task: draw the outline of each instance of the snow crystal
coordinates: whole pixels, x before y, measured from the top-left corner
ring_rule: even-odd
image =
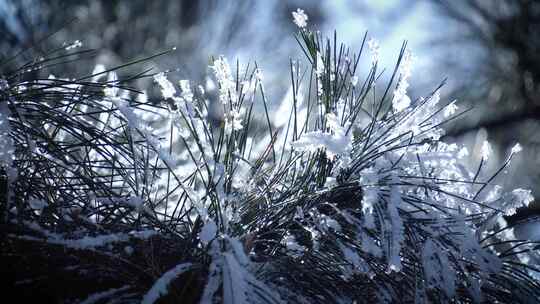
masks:
[[[337,181],[336,178],[332,177],[327,177],[325,183],[324,187],[329,188],[331,188],[337,185]]]
[[[82,47],[82,42],[79,40],[75,40],[74,42],[70,44],[65,47],[65,50],[69,50],[74,49],[80,47]]]
[[[460,159],[465,157],[469,155],[469,152],[467,148],[466,147],[462,147],[464,148],[461,148],[457,154],[457,157]]]
[[[293,20],[294,23],[301,29],[305,28],[307,25],[307,20],[309,19],[308,17],[302,9],[298,8],[297,10],[292,12]]]
[[[345,126],[341,126],[338,119],[335,114],[330,113],[327,116],[328,125],[331,133],[319,131],[307,132],[296,141],[291,144],[293,148],[300,152],[305,151],[316,151],[317,149],[324,148],[329,158],[332,159],[336,156],[341,155],[349,151],[352,147],[352,133],[346,134],[346,130],[350,124],[348,122]]]
[[[519,143],[516,143],[511,149],[511,154],[516,154],[522,151],[523,150],[522,147]]]
[[[164,73],[159,73],[153,76],[154,80],[161,87],[161,91],[162,95],[165,99],[172,98],[176,95],[176,90],[174,86],[167,78]]]
[[[380,52],[380,48],[379,43],[376,39],[372,38],[370,38],[370,40],[368,42],[368,47],[370,51],[371,55],[371,62],[373,66],[376,65],[379,60]]]
[[[220,100],[223,105],[228,105],[229,101],[236,102],[236,87],[235,82],[232,75],[231,69],[226,58],[223,56],[221,56],[216,59],[211,67],[218,82],[219,86]]]
[[[392,104],[394,111],[398,112],[402,111],[406,109],[410,106],[411,101],[409,97],[405,94],[401,95],[396,95],[398,94],[394,95],[394,99],[392,100]]]
[[[233,131],[238,131],[243,129],[243,123],[242,114],[236,111],[229,111],[229,112],[225,114],[225,120],[224,131],[226,135],[231,135]]]
[[[458,109],[458,106],[456,105],[456,101],[454,100],[444,108],[443,114],[445,118],[447,118],[455,114],[455,113]]]
[[[408,50],[406,50],[401,63],[399,67],[400,77],[396,90],[394,92],[394,96],[392,102],[392,104],[394,111],[399,112],[404,110],[410,106],[411,101],[407,94],[407,90],[409,86],[409,82],[408,81],[411,75],[413,59],[412,53]]]
[[[249,176],[250,178],[250,172],[251,166],[246,162],[242,160],[239,160],[235,169],[232,178],[232,185],[234,188],[241,189],[249,185],[250,183]]]
[[[510,196],[506,195],[507,199],[505,201],[506,205],[505,206],[505,215],[510,216],[516,213],[518,208],[524,207],[528,207],[530,203],[534,201],[531,190],[528,190],[519,188],[512,191]]]
[[[494,202],[500,198],[501,197],[502,187],[498,185],[495,185],[491,191],[489,191],[485,199],[486,202]]]
[[[179,83],[180,88],[182,93],[181,92],[181,97],[186,101],[184,102],[192,103],[194,95],[191,89],[190,83],[189,80],[180,80]]]

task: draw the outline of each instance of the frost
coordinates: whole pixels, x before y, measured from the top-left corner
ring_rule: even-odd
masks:
[[[491,146],[487,140],[485,140],[482,145],[481,149],[481,153],[482,157],[484,160],[488,160],[492,152],[492,150]]]
[[[13,162],[14,158],[14,154],[13,154],[15,150],[14,146],[13,141],[10,135],[11,129],[9,118],[11,116],[11,112],[8,107],[6,102],[2,102],[0,105],[0,166],[12,167]]]
[[[146,304],[151,304],[157,301],[163,295],[167,294],[168,285],[176,278],[183,273],[190,270],[193,266],[192,263],[183,263],[176,266],[165,273],[157,280],[148,292],[144,296],[141,303]]]
[[[404,231],[403,222],[399,214],[398,209],[401,206],[402,200],[399,188],[399,186],[393,185],[390,191],[390,201],[387,207],[390,219],[391,227],[392,225],[391,239],[389,239],[389,266],[391,270],[396,271],[400,271],[402,267],[401,264],[401,260],[400,256],[401,246],[404,240]],[[397,183],[397,179],[394,177],[394,183]]]
[[[221,56],[215,60],[211,68],[218,82],[219,86],[219,98],[221,102],[224,106],[228,105],[230,99],[234,104],[237,98],[236,95],[236,86],[232,74],[230,67],[226,58]]]
[[[507,197],[505,208],[505,215],[510,216],[516,213],[518,208],[524,207],[528,207],[530,203],[534,201],[531,190],[528,190],[519,188],[515,189],[511,192],[511,195]]]
[[[356,62],[354,52],[346,51],[347,57],[334,59],[324,40],[306,30],[308,18],[301,9],[293,12],[294,23],[300,27],[300,39],[317,39],[306,43],[310,66],[291,61],[293,82],[277,109],[269,107],[278,114],[267,117],[254,102],[264,98],[261,69],[239,66],[236,71],[222,55],[212,63],[205,90],[188,79],[172,84],[163,73],[153,76],[165,100],[156,106],[145,93],[137,95],[121,86],[117,75],[97,65],[91,77],[104,92],[90,98],[72,97],[83,104],[74,106],[60,98],[53,108],[65,116],[64,125],[80,123],[85,132],[59,130],[57,121],[44,121],[43,134],[52,136],[46,147],[41,139],[24,139],[25,134],[11,131],[11,126],[32,126],[30,108],[50,106],[48,102],[23,101],[19,120],[11,99],[0,104],[0,160],[2,176],[17,182],[16,165],[37,184],[43,173],[47,191],[9,187],[25,194],[23,203],[5,208],[13,224],[28,215],[33,221],[23,222],[30,234],[7,236],[70,248],[94,251],[131,260],[141,257],[141,240],[157,236],[174,247],[180,236],[186,259],[157,279],[143,299],[144,303],[159,302],[177,280],[196,267],[194,282],[205,283],[200,299],[201,303],[349,303],[356,299],[386,302],[472,302],[482,298],[480,291],[489,292],[489,301],[521,287],[528,270],[512,273],[510,265],[535,263],[534,244],[515,243],[515,233],[503,217],[532,202],[531,190],[519,189],[507,193],[482,170],[468,170],[468,149],[439,140],[445,131],[438,127],[458,111],[454,101],[444,107],[439,92],[412,102],[407,94],[414,58],[408,50],[404,51],[393,99],[371,102],[381,96],[373,79],[378,77],[379,44],[372,39],[367,43],[372,55],[369,79],[359,81],[350,65]],[[1,90],[4,95],[36,89],[63,94],[84,89],[78,86],[49,87],[60,79],[52,76],[35,86],[26,82],[12,88],[0,81]],[[77,147],[69,142],[73,139],[96,142],[95,147],[60,157],[49,150],[57,140],[66,152]],[[45,174],[58,163],[62,176],[84,190],[66,189]],[[110,290],[88,296],[87,302],[105,302],[121,292]],[[479,139],[482,163],[492,157],[490,144]],[[518,144],[510,150],[510,157],[523,149]],[[148,229],[128,232],[131,224]],[[33,168],[30,156],[40,160],[40,165]],[[139,296],[136,286],[129,287],[129,294]],[[29,152],[18,159],[15,151]],[[308,281],[320,279],[320,286]]]
[[[323,214],[316,214],[316,218],[317,217],[319,222],[317,223],[321,231],[328,232],[329,228],[336,232],[340,232],[342,228],[340,224],[335,220],[328,216]]]
[[[498,185],[495,185],[491,191],[489,191],[485,199],[486,202],[494,202],[500,198],[501,197],[502,187]]]
[[[263,70],[260,68],[256,68],[254,75],[255,78],[257,82],[261,83],[263,81],[264,77]]]
[[[445,107],[443,113],[444,117],[447,118],[455,114],[455,113],[458,109],[458,106],[456,105],[456,101],[453,101]]]
[[[292,12],[293,20],[294,23],[301,29],[305,28],[307,25],[307,20],[309,19],[308,17],[302,9],[298,8],[297,10]]]
[[[181,91],[181,96],[186,102],[191,103],[193,102],[193,98],[194,96],[192,91],[191,88],[189,80],[181,80],[180,79],[179,84]]]
[[[373,238],[367,234],[363,234],[361,242],[362,249],[366,252],[371,254],[376,257],[381,257],[382,255],[382,250],[377,244]]]
[[[199,234],[199,238],[204,244],[208,244],[209,242],[215,238],[218,229],[214,221],[213,220],[209,220],[202,228],[200,233]]]
[[[355,87],[358,83],[358,77],[356,76],[352,76],[350,80],[352,86]]]
[[[236,111],[231,111],[225,114],[225,124],[224,128],[225,134],[230,135],[232,134],[233,130],[236,131],[242,130],[243,128],[242,114]]]
[[[143,90],[140,94],[137,95],[137,101],[142,104],[146,104],[148,101],[148,97],[147,92]]]
[[[516,154],[522,151],[523,150],[522,147],[519,143],[516,143],[511,149],[511,154]]]
[[[248,265],[249,261],[245,255],[241,246],[232,244],[237,240],[231,238],[225,238],[225,246],[226,250],[222,251],[215,242],[211,249],[212,261],[209,268],[209,272],[206,285],[204,289],[200,303],[213,303],[217,293],[221,288],[222,292],[221,299],[224,304],[242,304],[255,303],[262,301],[272,303],[283,303],[278,294],[269,286],[257,279],[249,270]]]
[[[329,188],[331,188],[337,185],[337,183],[336,178],[332,177],[327,177],[326,180],[324,187]]]
[[[478,279],[474,278],[469,278],[469,281],[468,279],[470,286],[468,287],[468,291],[472,296],[475,304],[476,303],[482,303],[483,299],[480,283]]]
[[[346,275],[348,278],[350,274],[359,273],[366,273],[370,270],[366,263],[354,250],[340,242],[338,244],[340,249],[343,254],[345,261],[346,261],[352,266],[352,270],[351,268]]]
[[[174,86],[167,78],[164,73],[157,73],[159,74],[154,75],[154,81],[161,87],[161,91],[162,95],[165,99],[172,98],[176,95],[176,90]]]
[[[405,94],[401,95],[395,95],[393,101],[392,100],[393,109],[397,112],[403,111],[409,107],[411,102],[410,98]]]
[[[65,50],[71,50],[77,48],[82,47],[82,42],[79,40],[75,40],[74,42],[70,44],[65,47]]]
[[[304,151],[308,151],[312,152],[322,148],[325,150],[329,158],[332,159],[336,156],[344,154],[352,148],[352,135],[346,133],[349,124],[348,123],[344,126],[341,126],[335,114],[328,114],[327,117],[328,125],[331,131],[329,132],[315,131],[306,133],[296,141],[292,143],[292,147],[300,152]]]
[[[245,274],[242,268],[234,256],[230,253],[224,253],[223,282],[223,299],[225,304],[239,304],[248,303],[247,292],[248,286],[245,278],[244,277]]]
[[[121,233],[109,234],[94,236],[88,236],[78,239],[72,239],[64,238],[62,235],[50,232],[41,228],[36,223],[27,223],[28,227],[43,234],[47,242],[51,244],[63,245],[69,248],[78,249],[94,249],[98,247],[104,247],[113,243],[126,242],[130,241],[132,238],[143,239],[147,239],[157,234],[157,232],[152,230],[134,231],[127,233]],[[22,239],[35,240],[41,240],[38,238],[21,236]]]
[[[425,243],[422,252],[422,264],[426,280],[426,284],[429,289],[439,288],[443,290],[448,298],[453,298],[455,293],[455,285],[456,277],[450,264],[448,258],[430,238]]]
[[[294,236],[290,234],[286,234],[288,235],[285,235],[281,242],[286,248],[288,254],[295,258],[302,256],[302,255],[306,249],[305,247],[298,244]]]
[[[392,102],[392,104],[394,111],[398,112],[402,111],[410,106],[411,101],[407,94],[407,90],[409,86],[409,82],[408,81],[411,75],[413,59],[412,53],[408,50],[406,50],[403,57],[403,60],[399,67],[400,77],[396,90],[394,92],[394,96]]]
[[[379,181],[377,173],[370,170],[363,173],[362,177],[365,184],[366,184],[363,198],[361,204],[362,208],[362,212],[364,216],[364,224],[366,228],[371,229],[375,228],[374,215],[374,206],[378,203],[379,197],[378,185],[377,185]]]
[[[376,39],[372,38],[370,38],[370,40],[368,42],[368,47],[370,51],[371,55],[371,60],[372,66],[376,65],[379,60],[380,52],[380,48],[379,43]]]
[[[457,155],[458,158],[460,159],[465,157],[469,155],[469,152],[467,148],[465,147],[464,147],[460,149]]]
[[[250,178],[250,170],[251,168],[249,164],[242,160],[239,160],[238,162],[232,178],[232,186],[238,189],[241,189],[248,186],[250,183],[249,176]]]
[[[325,71],[325,67],[322,55],[320,52],[317,52],[316,57],[316,68],[315,72],[318,77],[322,77]],[[322,85],[318,86],[322,89]]]

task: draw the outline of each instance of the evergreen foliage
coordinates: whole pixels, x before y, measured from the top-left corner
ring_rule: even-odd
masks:
[[[14,277],[16,290],[39,290],[52,302],[80,301],[84,303],[125,302],[240,303],[316,303],[533,302],[540,297],[539,267],[527,263],[531,255],[537,255],[537,243],[516,239],[504,218],[531,201],[530,191],[519,189],[505,194],[491,181],[510,163],[517,147],[497,172],[483,172],[483,161],[473,171],[466,167],[467,149],[439,141],[444,123],[461,114],[454,103],[441,104],[437,88],[424,98],[411,99],[406,95],[413,60],[404,43],[389,82],[381,86],[377,43],[364,37],[362,47],[356,52],[337,42],[336,34],[329,40],[310,30],[301,9],[294,13],[299,30],[296,37],[305,60],[290,61],[291,88],[278,113],[269,113],[261,69],[255,63],[231,68],[224,57],[213,58],[211,65],[223,120],[210,120],[208,94],[191,82],[170,83],[165,74],[144,73],[119,79],[119,67],[72,79],[36,76],[51,66],[61,64],[86,51],[55,50],[12,71],[4,70],[0,91],[1,175],[2,267]],[[160,103],[149,103],[144,93],[130,87],[130,80],[152,76],[164,95]],[[371,52],[364,79],[360,79],[361,59]]]

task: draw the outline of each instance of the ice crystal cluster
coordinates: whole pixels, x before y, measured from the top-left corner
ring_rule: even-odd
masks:
[[[3,215],[12,228],[9,239],[65,247],[76,257],[88,251],[125,262],[131,274],[118,279],[113,271],[99,273],[112,277],[116,285],[87,294],[86,303],[101,300],[153,303],[169,296],[182,303],[406,303],[533,302],[540,294],[537,266],[528,263],[532,255],[537,255],[534,243],[516,239],[504,217],[533,201],[529,190],[517,189],[505,194],[492,180],[522,148],[517,145],[499,171],[488,173],[482,165],[469,171],[466,148],[440,141],[443,123],[460,113],[455,103],[440,101],[439,88],[424,97],[410,98],[407,91],[414,57],[405,47],[400,51],[398,67],[387,85],[378,84],[378,45],[374,39],[358,53],[306,29],[308,17],[301,9],[293,13],[304,60],[290,61],[291,85],[276,114],[270,110],[262,81],[262,70],[252,65],[231,67],[225,57],[214,58],[209,70],[218,87],[210,93],[186,79],[172,84],[163,73],[152,75],[162,94],[161,103],[149,103],[143,93],[128,88],[116,74],[101,67],[90,77],[70,80],[49,79],[23,82],[1,88],[0,118],[2,175],[15,168],[18,173],[3,177],[9,189]],[[371,56],[373,63],[362,72],[358,63],[361,56]],[[223,114],[219,122],[208,117],[213,105]],[[481,152],[487,160],[490,148],[487,142]],[[209,102],[213,92],[218,102]],[[93,271],[80,267],[85,274]]]

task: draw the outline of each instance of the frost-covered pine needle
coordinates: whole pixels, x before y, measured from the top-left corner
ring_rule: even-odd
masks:
[[[105,276],[117,285],[82,294],[80,299],[105,299],[110,296],[129,303],[150,303],[171,299],[177,302],[226,303],[360,303],[523,302],[540,297],[539,269],[529,261],[539,257],[534,242],[515,239],[513,228],[505,218],[534,201],[529,189],[505,190],[492,181],[511,161],[507,161],[496,173],[481,170],[492,152],[488,142],[482,143],[480,168],[470,169],[467,148],[440,141],[444,123],[461,113],[453,102],[441,108],[439,87],[412,103],[408,91],[413,57],[404,46],[388,85],[377,84],[380,46],[373,39],[366,42],[372,59],[368,67],[359,65],[363,47],[357,52],[307,29],[307,16],[301,8],[293,13],[293,21],[301,30],[296,33],[304,60],[291,60],[289,89],[278,113],[271,113],[260,67],[255,64],[231,64],[223,55],[211,60],[208,93],[190,79],[172,83],[163,72],[151,76],[162,93],[158,101],[128,86],[121,72],[98,66],[91,75],[70,81],[54,77],[31,79],[25,66],[0,83],[1,183],[4,220],[9,241],[25,246],[7,246],[10,257],[63,254],[66,269],[81,269],[76,273],[94,283],[96,277]],[[101,262],[93,270],[78,262],[98,255]],[[26,267],[29,281],[40,276],[38,267]],[[514,146],[511,155],[521,152],[521,145]],[[27,246],[33,250],[14,252]]]

